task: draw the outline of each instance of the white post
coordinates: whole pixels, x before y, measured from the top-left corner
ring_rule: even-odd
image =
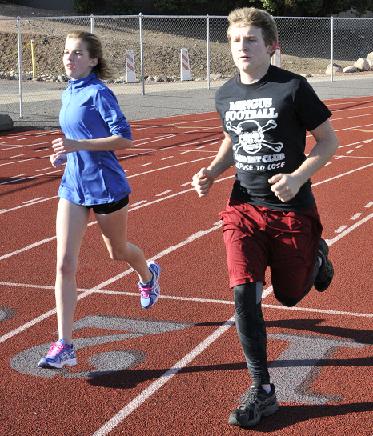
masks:
[[[19,99],[19,118],[23,118],[23,113],[22,106],[23,102],[22,85],[22,77],[23,73],[22,64],[22,37],[21,30],[20,17],[17,17],[17,35],[18,57],[18,77]]]
[[[189,59],[188,50],[185,48],[181,48],[180,53],[180,79],[181,81],[185,81],[192,80],[192,78]]]
[[[94,16],[92,13],[90,16],[90,33],[93,34],[94,32]]]
[[[126,53],[126,82],[128,83],[132,83],[137,82],[135,68],[135,63],[134,50],[127,50]]]
[[[271,58],[271,64],[280,68],[281,68],[281,49],[279,43],[277,43],[275,47],[275,50]]]
[[[145,95],[145,90],[144,71],[143,52],[143,44],[142,25],[142,13],[139,13],[139,26],[140,46],[140,63],[141,75],[142,91],[142,95]]]
[[[334,70],[333,72],[334,54],[333,50],[334,42],[334,23],[333,16],[331,16],[331,80],[333,83],[333,78]]]
[[[211,88],[210,79],[210,24],[209,15],[207,15],[207,57],[207,89],[209,89]]]

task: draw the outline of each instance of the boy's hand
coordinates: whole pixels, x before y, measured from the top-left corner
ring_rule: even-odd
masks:
[[[200,197],[206,196],[208,193],[210,188],[214,181],[214,179],[211,174],[210,170],[206,168],[201,168],[199,172],[194,175],[192,181],[192,185],[195,189],[199,196]]]
[[[268,181],[272,186],[271,187],[272,192],[283,202],[287,202],[294,198],[299,191],[301,185],[297,177],[290,174],[280,174],[273,175]]]

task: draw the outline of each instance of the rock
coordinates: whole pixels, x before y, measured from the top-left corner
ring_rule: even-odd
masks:
[[[7,114],[0,114],[0,131],[10,130],[13,129],[14,125],[13,121],[9,115]]]
[[[325,74],[330,75],[333,68],[333,74],[338,73],[343,71],[341,66],[335,63],[333,63],[333,67],[332,68],[331,64],[328,65],[326,69]]]
[[[359,58],[354,64],[355,67],[358,68],[359,71],[369,71],[370,69],[370,64],[369,64],[367,59],[365,58]]]
[[[343,68],[343,73],[354,73],[358,71],[358,68],[355,66],[345,66],[347,67]]]

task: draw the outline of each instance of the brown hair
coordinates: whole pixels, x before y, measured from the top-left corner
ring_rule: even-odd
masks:
[[[236,9],[230,12],[228,16],[228,21],[229,25],[227,31],[227,36],[230,41],[230,34],[232,25],[247,26],[252,25],[262,29],[263,38],[266,45],[269,46],[274,46],[278,41],[278,33],[276,24],[272,16],[267,12],[263,10],[252,7],[245,7]]]
[[[106,79],[110,78],[112,74],[108,66],[106,61],[103,57],[103,53],[102,46],[100,39],[95,35],[91,33],[83,31],[74,31],[67,34],[67,38],[80,39],[86,44],[89,54],[90,58],[98,58],[98,64],[92,68],[92,72],[93,72],[101,79]]]

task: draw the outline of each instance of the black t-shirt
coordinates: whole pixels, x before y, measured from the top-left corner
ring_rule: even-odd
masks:
[[[306,131],[315,129],[331,116],[331,112],[318,97],[304,77],[271,65],[263,78],[250,85],[242,84],[238,75],[229,80],[217,91],[215,99],[216,108],[222,119],[224,129],[230,136],[232,140],[236,170],[236,180],[232,193],[232,199],[282,210],[301,210],[312,206],[314,202],[310,180],[301,187],[297,195],[290,201],[286,203],[281,202],[270,189],[269,178],[278,173],[291,173],[301,165],[305,159]]]

